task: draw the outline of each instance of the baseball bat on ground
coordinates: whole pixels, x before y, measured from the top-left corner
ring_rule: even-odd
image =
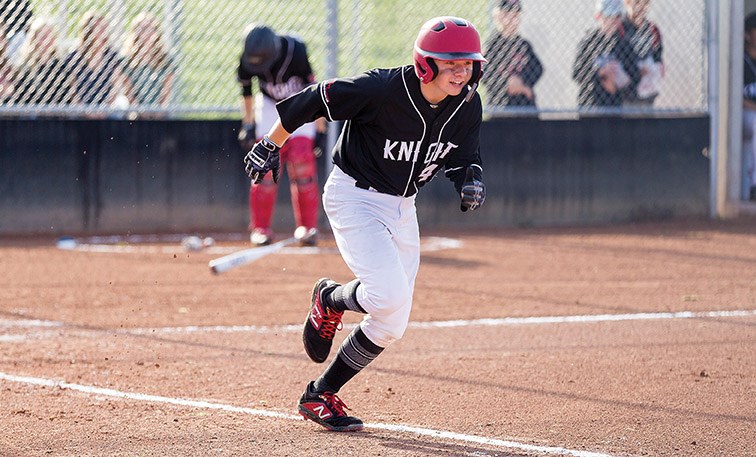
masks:
[[[250,263],[268,255],[272,254],[289,245],[297,241],[296,237],[292,237],[269,245],[241,250],[210,261],[208,265],[213,274],[219,274],[234,268]]]

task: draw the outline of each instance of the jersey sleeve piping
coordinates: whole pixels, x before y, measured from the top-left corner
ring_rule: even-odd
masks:
[[[328,120],[332,122],[334,120],[332,114],[331,116],[330,108],[327,101],[327,96],[325,90],[325,82],[324,82],[320,84],[318,89],[320,94],[321,100],[325,108]]]
[[[406,94],[416,113],[417,113],[423,124],[423,133],[420,141],[421,145],[425,138],[427,131],[427,125],[423,117],[412,98],[411,93],[408,86],[404,71],[402,71],[401,75]],[[412,166],[404,192],[402,196],[406,196],[409,189],[410,184],[413,184],[413,177],[416,163],[413,162]]]

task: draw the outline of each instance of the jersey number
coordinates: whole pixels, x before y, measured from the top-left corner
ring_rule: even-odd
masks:
[[[435,173],[436,169],[438,168],[438,164],[431,164],[424,168],[418,177],[418,182],[424,182],[430,180]]]

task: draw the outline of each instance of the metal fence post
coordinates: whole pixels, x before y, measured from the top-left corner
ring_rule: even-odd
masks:
[[[327,37],[326,41],[327,45],[326,58],[326,79],[334,78],[338,76],[338,51],[339,41],[338,37],[339,33],[338,22],[338,0],[326,0],[326,29]],[[328,155],[325,166],[326,176],[330,173],[332,165],[331,157],[332,151],[339,133],[339,126],[337,122],[331,122],[328,124],[327,141],[327,145]]]
[[[163,28],[168,48],[172,50],[171,54],[174,64],[174,79],[170,102],[172,104],[177,100],[181,100],[181,94],[182,88],[181,79],[181,67],[184,65],[181,48],[182,42],[181,38],[182,22],[183,0],[164,0],[164,24]]]

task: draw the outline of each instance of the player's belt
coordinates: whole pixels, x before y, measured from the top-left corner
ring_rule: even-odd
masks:
[[[364,183],[359,181],[355,181],[355,187],[366,190],[376,192],[378,191],[374,188]]]

